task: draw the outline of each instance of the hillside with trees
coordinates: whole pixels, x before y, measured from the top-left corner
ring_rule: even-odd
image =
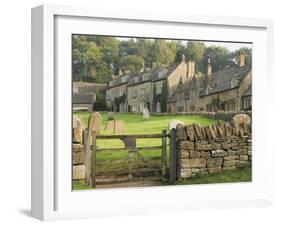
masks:
[[[212,68],[213,72],[237,62],[238,50],[234,52],[230,52],[227,48],[219,46],[206,46],[204,42],[194,41],[183,42],[176,40],[134,38],[128,39],[119,39],[114,37],[98,36],[73,35],[72,43],[73,71],[73,81],[81,81],[88,82],[105,83],[112,79],[112,75],[124,74],[129,72],[133,74],[140,70],[142,67],[151,68],[153,64],[158,65],[169,65],[176,62],[180,62],[183,54],[187,60],[196,61],[196,71],[206,73],[207,60],[209,56],[212,61]],[[246,62],[251,63],[251,49],[244,48],[242,49],[246,54]]]

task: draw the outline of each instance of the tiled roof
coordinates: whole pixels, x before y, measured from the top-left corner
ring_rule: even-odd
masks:
[[[243,79],[251,70],[251,66],[249,65],[248,65],[241,67],[237,65],[232,65],[234,66],[230,66],[218,71],[211,74],[211,79],[209,82],[206,77],[206,79],[205,83],[202,88],[206,88],[208,84],[209,86],[210,84],[211,89],[209,93],[210,94],[214,93],[219,92],[233,88],[238,87]],[[200,94],[204,95],[204,92]]]
[[[78,93],[95,93],[96,91],[100,91],[105,90],[106,84],[102,83],[94,83],[78,82],[74,82],[73,84],[74,88],[76,88]]]
[[[239,67],[238,65],[233,65],[211,74],[211,80],[208,79],[206,75],[200,75],[196,74],[190,79],[185,80],[183,84],[180,86],[184,87],[180,89],[185,91],[184,92],[185,98],[189,98],[191,90],[194,88],[199,90],[199,95],[202,96],[207,95],[206,90],[207,86],[210,86],[210,89],[208,95],[230,89],[238,87],[243,78],[251,71],[251,66],[247,65],[243,67]],[[174,93],[172,97],[170,97],[168,101],[173,101],[176,97],[176,93]],[[249,88],[244,95],[251,95],[251,88]]]
[[[167,67],[161,66],[158,67],[153,69],[147,70],[143,72],[139,72],[134,74],[129,75],[124,75],[117,78],[111,81],[110,82],[109,87],[116,86],[126,83],[130,86],[134,85],[148,81],[155,81],[163,79],[168,77],[175,69],[175,68],[180,64],[176,63]]]

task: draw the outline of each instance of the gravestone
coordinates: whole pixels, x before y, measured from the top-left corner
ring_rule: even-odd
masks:
[[[108,112],[107,117],[108,121],[114,120],[114,113],[112,112]]]
[[[114,131],[114,125],[115,121],[114,123],[115,120],[110,120],[112,121],[108,121],[104,129],[105,130],[110,130]]]
[[[243,128],[247,127],[247,128],[251,126],[251,119],[248,115],[244,114],[238,114],[234,117],[233,118],[232,123],[236,131],[236,133],[239,133],[239,131],[241,127]]]
[[[183,122],[179,120],[173,120],[169,122],[169,130],[173,129],[174,128],[175,130],[178,124],[183,125],[184,125],[184,122]]]
[[[143,111],[143,120],[148,120],[150,118],[150,114],[148,109],[146,108],[144,108]]]
[[[114,120],[114,133],[117,134],[122,134],[124,131],[124,121],[120,120]]]
[[[102,121],[100,113],[96,112],[95,112],[93,113],[92,113],[89,119],[88,124],[88,130],[90,133],[94,131],[97,133],[95,134],[99,134],[101,130],[101,125]]]

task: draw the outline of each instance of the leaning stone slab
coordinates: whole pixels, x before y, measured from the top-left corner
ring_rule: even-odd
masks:
[[[217,125],[217,129],[220,137],[224,137],[225,135],[225,129],[224,122],[220,120],[221,121],[218,121]]]
[[[207,126],[204,127],[206,134],[206,136],[208,140],[211,140],[212,138],[209,127]]]
[[[211,152],[213,158],[214,157],[223,157],[227,155],[227,152],[223,150],[214,150]]]
[[[206,167],[206,159],[204,158],[198,158],[196,159],[182,159],[181,162],[181,166],[184,168],[202,168]]]
[[[85,179],[85,165],[76,165],[78,166],[73,166],[73,172],[72,179],[75,180],[80,180]]]
[[[221,158],[210,158],[212,159],[208,159],[207,162],[207,167],[210,168],[217,167],[221,167],[223,162],[223,159]]]
[[[210,133],[211,139],[215,139],[217,137],[216,134],[215,130],[214,130],[213,126],[209,125],[208,128]]]
[[[192,141],[196,140],[195,139],[194,126],[193,124],[191,125],[186,125],[186,130],[187,140]]]
[[[177,124],[176,130],[176,134],[177,140],[185,140],[187,139],[186,134],[185,127],[183,125],[179,124]]]
[[[194,137],[196,140],[197,141],[204,139],[204,134],[202,134],[202,128],[199,126],[201,125],[195,124],[193,125],[195,134],[194,133],[195,136]]]

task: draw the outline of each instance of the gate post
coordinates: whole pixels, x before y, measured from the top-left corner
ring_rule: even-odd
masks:
[[[90,142],[90,136],[89,131],[90,130],[86,129],[84,131],[84,137],[83,141],[84,145],[85,159],[85,180],[86,184],[90,185],[91,168],[91,159]]]
[[[169,170],[169,183],[171,184],[175,184],[177,176],[177,157],[176,140],[176,129],[174,128],[173,127],[170,131],[170,153]]]
[[[91,167],[91,182],[90,186],[93,187],[97,186],[96,185],[96,131],[93,131],[92,134],[92,144],[93,148],[92,152]]]
[[[167,159],[166,154],[167,156],[166,152],[167,140],[167,132],[166,130],[162,130],[162,156],[161,160],[162,176],[162,181],[166,181],[166,171]]]

